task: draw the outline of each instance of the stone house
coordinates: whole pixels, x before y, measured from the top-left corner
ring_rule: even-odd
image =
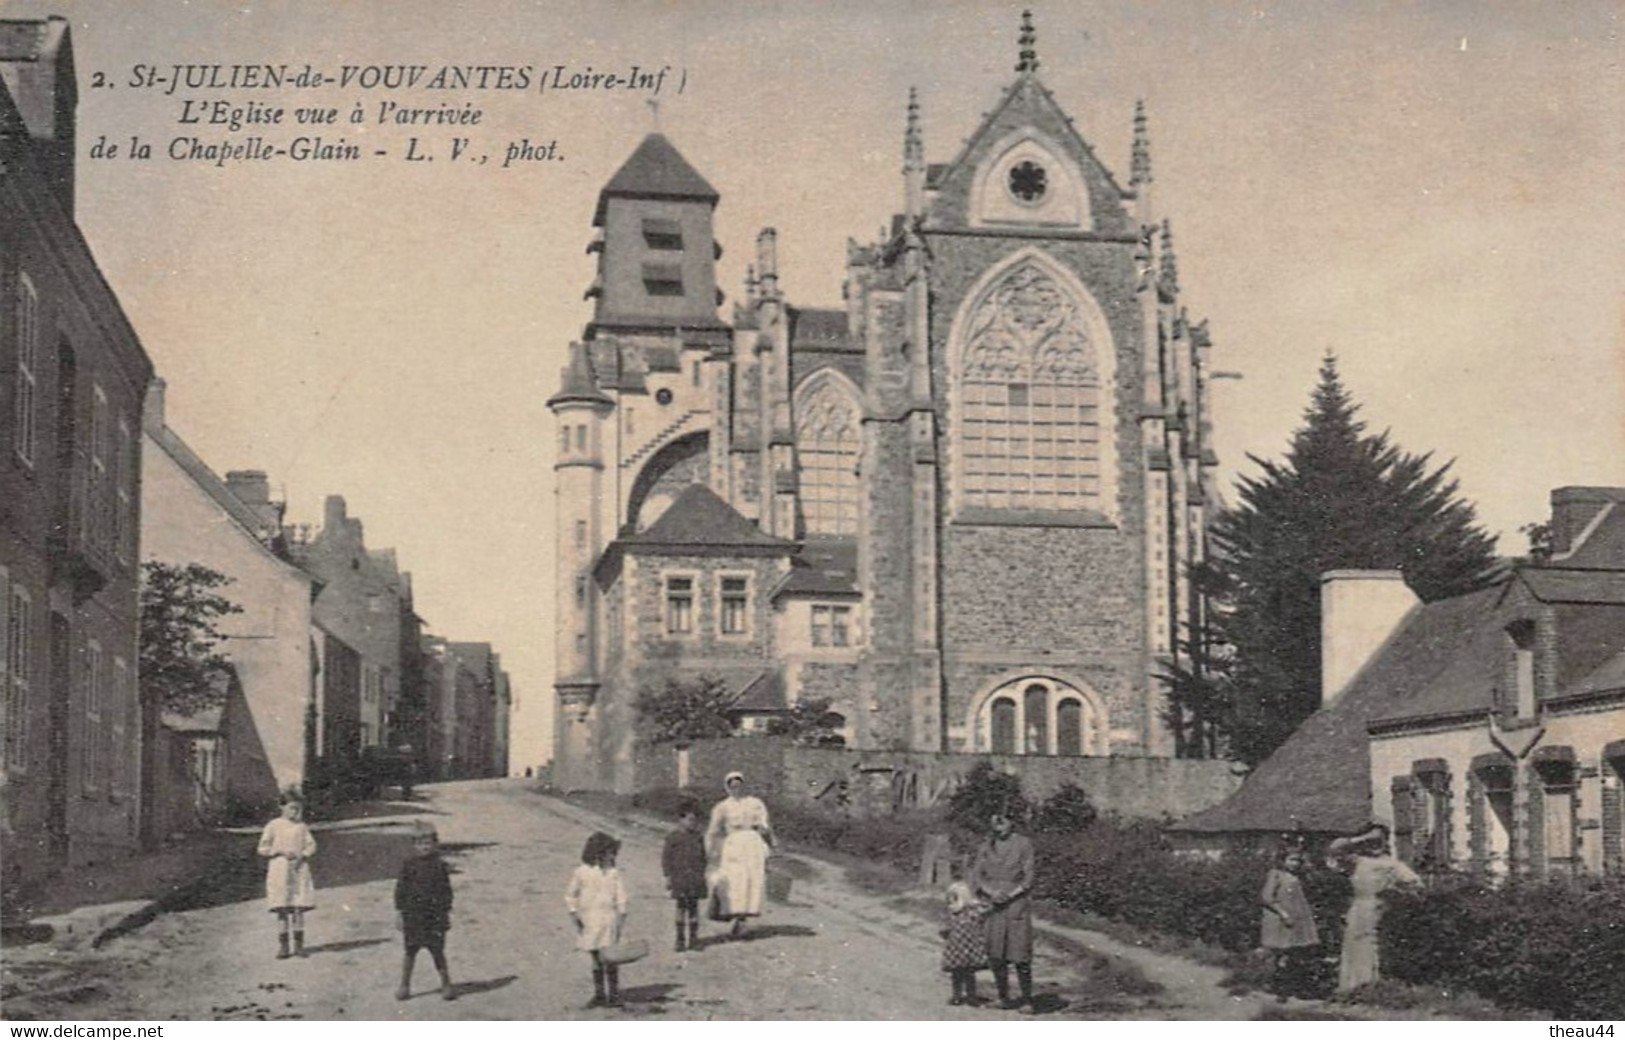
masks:
[[[594,215],[595,315],[571,350],[550,407],[557,421],[556,783],[564,787],[633,787],[639,753],[633,699],[645,683],[715,673],[734,683],[753,719],[811,697],[830,699],[849,747],[1071,756],[1175,756],[1185,735],[1165,722],[1161,672],[1201,617],[1185,573],[1203,555],[1212,470],[1207,331],[1183,311],[1170,230],[1153,199],[1147,123],[1135,111],[1130,178],[1124,187],[1100,161],[1040,78],[1034,31],[1024,23],[1016,77],[951,162],[928,163],[919,103],[911,94],[902,135],[905,207],[872,243],[848,242],[844,306],[823,309],[793,304],[781,287],[776,231],[762,230],[741,300],[721,319],[712,218],[721,195],[662,134],[649,134],[602,189]]]
[[[217,795],[245,812],[250,807],[274,811],[279,791],[302,784],[306,774],[306,717],[316,692],[311,642],[312,605],[320,583],[289,559],[282,542],[283,504],[271,500],[267,476],[260,471],[233,471],[220,478],[165,421],[163,380],[155,381],[148,395],[143,438],[143,558],[180,566],[199,563],[232,579],[218,592],[242,611],[222,618],[217,627],[224,637],[219,651],[231,662],[240,703],[217,720],[225,727],[206,739],[220,741],[199,754],[199,766],[218,778]],[[175,732],[211,732],[179,721],[168,727]]]
[[[137,694],[138,540],[141,511],[141,411],[153,367],[76,223],[74,214],[77,86],[69,23],[53,19],[0,19],[0,778],[6,891],[64,866],[126,855],[141,841],[144,757],[157,725],[156,712],[142,712]]]
[[[1323,580],[1324,705],[1223,803],[1174,825],[1179,839],[1194,846],[1231,847],[1296,829],[1322,835],[1351,834],[1379,821],[1392,827],[1397,854],[1416,864],[1469,870],[1494,876],[1621,873],[1621,783],[1625,773],[1625,488],[1565,487],[1552,491],[1553,550],[1549,558],[1519,563],[1494,585],[1466,595],[1420,605],[1395,572],[1332,572]]]

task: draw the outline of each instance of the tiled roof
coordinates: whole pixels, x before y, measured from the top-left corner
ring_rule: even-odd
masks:
[[[853,341],[849,333],[849,321],[846,311],[837,309],[823,309],[789,308],[791,350],[863,350],[863,344]]]
[[[1578,681],[1559,693],[1560,698],[1625,691],[1625,652],[1621,652],[1608,659],[1601,665]]]
[[[1556,562],[1558,566],[1567,569],[1603,569],[1618,570],[1625,569],[1625,507],[1615,502],[1610,513],[1582,543],[1574,548],[1571,554]]]
[[[780,549],[787,553],[794,552],[795,544],[765,533],[705,485],[696,483],[686,487],[653,525],[641,532],[624,536],[617,543],[631,550],[641,546],[682,547],[751,547]]]
[[[807,539],[793,563],[791,573],[775,593],[775,597],[789,595],[816,595],[837,596],[858,595],[857,580],[857,543],[855,538],[814,538]]]
[[[1478,634],[1481,620],[1500,596],[1501,588],[1494,587],[1459,597],[1417,607],[1332,705],[1315,713],[1225,801],[1174,825],[1174,830],[1209,833],[1305,830],[1323,833],[1352,833],[1366,828],[1372,818],[1367,725],[1432,686]]]
[[[664,135],[651,132],[601,190],[593,226],[602,226],[607,199],[612,196],[693,199],[715,203],[719,198],[718,193],[678,151]]]

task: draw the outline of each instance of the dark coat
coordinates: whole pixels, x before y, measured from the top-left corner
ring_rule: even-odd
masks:
[[[707,894],[707,861],[703,832],[678,829],[668,836],[663,847],[662,865],[672,899],[703,899]]]
[[[402,917],[407,942],[419,937],[442,935],[449,929],[449,916],[453,900],[448,868],[438,855],[409,857],[402,865],[395,889],[395,905]]]

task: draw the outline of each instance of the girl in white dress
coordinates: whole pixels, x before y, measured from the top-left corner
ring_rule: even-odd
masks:
[[[582,863],[572,873],[565,895],[565,903],[577,931],[577,949],[588,952],[592,959],[594,995],[587,1007],[619,1006],[618,965],[603,962],[600,951],[618,942],[627,915],[628,895],[616,863],[620,842],[604,832],[595,832],[588,838],[582,854]]]
[[[304,956],[304,912],[315,907],[315,887],[308,860],[316,851],[316,842],[309,828],[302,820],[303,805],[298,793],[291,791],[283,795],[281,815],[267,824],[262,832],[257,849],[259,855],[268,859],[266,878],[267,908],[279,919],[279,960],[290,957],[290,934],[293,956]]]
[[[716,804],[711,814],[706,840],[707,855],[714,866],[711,872],[713,918],[734,921],[732,936],[737,939],[744,934],[746,918],[762,914],[766,880],[766,862],[773,839],[766,806],[759,798],[744,795],[744,778],[740,772],[730,772],[724,780],[728,797]]]

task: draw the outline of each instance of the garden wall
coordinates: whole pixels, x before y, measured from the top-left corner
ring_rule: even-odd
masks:
[[[1130,757],[1010,756],[804,747],[773,737],[720,738],[697,742],[688,751],[690,788],[722,791],[722,779],[731,770],[744,772],[751,792],[772,800],[846,808],[855,815],[872,815],[904,808],[926,808],[946,799],[975,764],[984,761],[1021,778],[1026,797],[1040,802],[1068,781],[1082,788],[1099,810],[1130,818],[1180,818],[1219,803],[1242,782],[1234,765],[1223,761]],[[677,752],[669,746],[645,749],[639,773],[643,790],[677,786]]]

